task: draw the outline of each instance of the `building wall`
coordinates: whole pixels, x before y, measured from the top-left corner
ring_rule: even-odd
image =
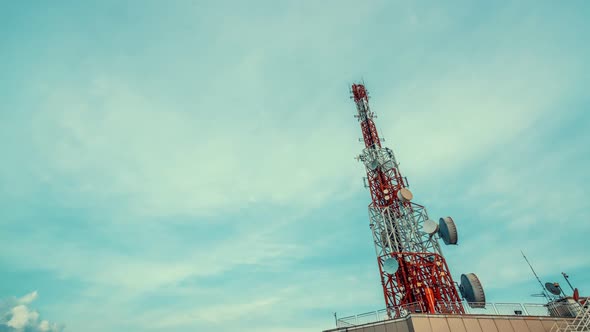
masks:
[[[502,316],[480,315],[424,315],[416,314],[404,319],[390,321],[386,321],[359,326],[329,330],[332,332],[400,332],[549,332],[554,324],[564,325],[567,320],[562,318],[527,316]]]

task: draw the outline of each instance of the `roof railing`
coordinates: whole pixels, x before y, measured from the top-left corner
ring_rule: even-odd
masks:
[[[461,304],[465,310],[465,314],[476,315],[525,316],[536,316],[572,318],[577,316],[582,309],[581,306],[575,303],[558,303],[554,302],[549,304],[529,303],[472,303],[463,302],[459,303],[437,303],[439,308],[454,305]],[[382,310],[373,311],[346,317],[338,318],[336,322],[337,327],[349,327],[382,321],[390,320],[387,309],[380,309]],[[422,303],[417,302],[393,308],[389,311],[396,313],[396,319],[406,317],[413,313],[428,313]],[[437,314],[445,314],[443,311]]]

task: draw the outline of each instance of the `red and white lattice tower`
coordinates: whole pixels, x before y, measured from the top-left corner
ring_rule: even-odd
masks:
[[[364,163],[367,175],[364,185],[370,189],[372,201],[369,206],[370,226],[373,236],[383,291],[389,317],[394,318],[399,317],[410,311],[420,311],[434,313],[451,313],[460,314],[464,312],[460,297],[440,248],[437,235],[426,233],[423,228],[425,220],[431,224],[424,206],[412,202],[412,194],[409,190],[407,180],[401,173],[392,150],[382,146],[374,121],[374,113],[370,110],[367,91],[363,84],[352,84],[352,95],[358,111],[357,117],[361,126],[365,147],[358,159]]]

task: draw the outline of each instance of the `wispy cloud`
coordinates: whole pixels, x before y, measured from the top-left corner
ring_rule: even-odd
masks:
[[[51,111],[38,114],[34,135],[43,154],[38,170],[39,176],[52,186],[62,186],[63,178],[68,178],[77,186],[62,188],[70,195],[82,195],[91,199],[127,199],[134,212],[144,215],[163,215],[176,214],[207,215],[214,210],[234,211],[249,204],[260,202],[316,206],[333,195],[350,190],[351,167],[335,169],[331,166],[353,157],[353,149],[343,155],[336,147],[344,132],[328,122],[307,129],[299,122],[289,124],[309,132],[305,134],[279,123],[279,115],[251,117],[240,115],[240,123],[223,115],[216,119],[223,106],[209,105],[197,105],[195,111],[171,108],[154,97],[145,96],[131,87],[108,79],[96,93],[83,90],[73,95],[68,88],[53,94],[42,102]]]
[[[228,272],[241,265],[259,265],[278,264],[285,259],[294,260],[302,259],[309,251],[298,244],[290,243],[288,238],[281,237],[276,229],[271,231],[241,233],[236,236],[222,239],[215,245],[191,246],[192,250],[189,251],[171,243],[172,249],[165,255],[141,255],[142,248],[148,249],[149,243],[160,241],[160,246],[166,246],[165,238],[153,233],[147,240],[148,243],[138,243],[139,252],[126,254],[108,249],[98,250],[80,243],[66,243],[59,245],[48,240],[43,233],[31,234],[29,239],[19,239],[20,247],[10,240],[6,241],[10,245],[6,253],[8,257],[23,257],[10,263],[17,266],[37,268],[51,272],[63,278],[75,278],[106,287],[118,287],[133,293],[142,292],[171,284],[175,284],[188,277],[217,275]],[[52,248],[46,246],[51,244]]]
[[[590,77],[586,63],[589,48],[577,45],[574,35],[588,24],[582,14],[564,5],[557,10],[536,4],[533,9],[521,4],[422,6],[412,3],[296,2],[255,6],[223,3],[214,6],[147,3],[131,10],[106,3],[51,11],[26,10],[28,17],[13,16],[17,39],[1,44],[10,59],[0,64],[11,85],[0,90],[7,112],[0,111],[0,145],[9,162],[0,164],[1,240],[0,269],[38,276],[45,283],[37,289],[75,289],[76,296],[48,300],[46,306],[72,329],[81,331],[198,329],[233,330],[247,320],[255,331],[317,330],[332,325],[332,311],[355,313],[383,306],[366,214],[369,195],[361,188],[362,167],[352,159],[362,148],[347,84],[364,76],[374,99],[370,100],[387,145],[394,149],[418,201],[426,203],[431,214],[450,213],[460,226],[460,247],[444,248],[454,273],[476,271],[493,297],[526,278],[527,270],[519,262],[518,249],[528,252],[542,274],[549,274],[558,256],[560,268],[587,271],[588,260],[579,253],[581,237],[589,231],[582,220],[587,195],[579,184],[587,179],[587,136],[573,134],[567,123],[577,121],[585,132],[583,87]],[[12,325],[33,324],[39,329],[50,329],[29,306],[36,292],[7,307]],[[555,234],[572,240],[547,249],[547,239]],[[548,175],[564,169],[559,178]],[[23,27],[38,27],[34,34]],[[578,232],[570,236],[565,226]]]
[[[580,156],[587,154],[588,135],[584,132],[573,131],[563,135],[552,142],[546,142],[542,137],[548,133],[561,132],[573,124],[575,117],[568,122],[557,124],[548,120],[540,120],[535,123],[536,132],[516,137],[509,146],[501,146],[491,151],[490,156],[473,163],[478,169],[455,177],[468,179],[468,182],[440,192],[438,205],[464,206],[459,223],[462,244],[457,248],[447,249],[449,260],[457,273],[477,272],[485,286],[495,298],[504,297],[516,301],[526,301],[531,293],[536,292],[538,287],[519,251],[525,252],[542,278],[548,281],[556,281],[562,271],[578,271],[580,285],[587,283],[583,271],[590,265],[590,261],[580,245],[585,242],[585,236],[590,230],[587,223],[582,221],[587,209],[587,196],[579,183],[587,181],[588,175],[584,167],[579,165]]]

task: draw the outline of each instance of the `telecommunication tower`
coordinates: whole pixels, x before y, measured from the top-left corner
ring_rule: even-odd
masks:
[[[438,240],[442,239],[445,244],[456,244],[458,239],[456,225],[451,217],[441,218],[438,223],[430,220],[425,207],[412,201],[413,195],[409,188],[408,181],[400,172],[398,163],[392,150],[383,146],[374,122],[375,114],[370,110],[368,93],[363,84],[353,84],[351,91],[357,110],[356,117],[360,123],[365,147],[357,159],[363,162],[366,170],[365,186],[369,189],[372,201],[369,205],[370,228],[372,232],[382,287],[389,318],[400,317],[408,311],[436,313],[461,314],[465,312],[459,293],[442,253]],[[472,307],[483,306],[485,299],[482,286],[474,273],[461,275],[460,292]]]

